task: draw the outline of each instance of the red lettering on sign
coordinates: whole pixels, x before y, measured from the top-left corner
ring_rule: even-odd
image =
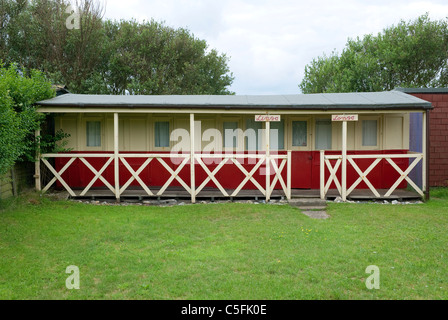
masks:
[[[358,121],[358,115],[332,115],[332,121]]]
[[[255,117],[255,121],[260,121],[258,122],[265,121],[270,121],[277,122],[281,121],[281,116],[279,115],[256,115]]]

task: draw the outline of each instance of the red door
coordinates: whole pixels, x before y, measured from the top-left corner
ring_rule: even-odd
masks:
[[[315,157],[315,153],[318,155],[318,153],[314,152],[310,151],[292,151],[291,158],[291,187],[298,189],[312,189],[312,168],[313,160]],[[316,160],[319,161],[319,159]]]

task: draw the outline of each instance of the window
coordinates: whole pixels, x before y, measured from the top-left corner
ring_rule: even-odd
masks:
[[[315,149],[318,150],[327,150],[332,148],[332,121],[329,119],[316,119],[315,128],[316,132],[315,137]]]
[[[292,146],[297,147],[306,147],[307,145],[307,121],[292,121]]]
[[[159,122],[155,122],[155,128],[154,126],[155,132],[154,136],[155,138],[155,147],[169,147],[170,143],[169,139],[170,137],[169,126],[169,122],[167,121],[157,121]]]
[[[238,130],[238,122],[223,122],[223,128],[224,134],[223,139],[223,144],[224,148],[236,148],[238,144],[237,141],[237,137],[238,133],[237,128]]]
[[[270,122],[270,149],[273,150],[280,150],[284,149],[284,121],[282,120],[278,122]]]
[[[262,143],[260,135],[261,135],[262,126],[262,122],[257,122],[253,119],[247,119],[246,122],[245,138],[246,150],[249,151],[257,151],[262,149],[261,145]]]
[[[362,146],[377,146],[377,141],[378,131],[377,129],[378,125],[378,121],[376,120],[362,120]]]
[[[86,124],[86,146],[89,147],[100,147],[101,145],[101,122],[99,121],[87,121]]]

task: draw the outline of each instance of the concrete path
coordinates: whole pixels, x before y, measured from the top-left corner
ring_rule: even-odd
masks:
[[[296,198],[288,201],[291,206],[296,207],[301,210],[302,213],[314,219],[326,219],[330,217],[326,212],[326,208],[327,206],[326,201],[319,198]]]

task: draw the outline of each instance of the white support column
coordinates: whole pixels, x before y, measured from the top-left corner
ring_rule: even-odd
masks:
[[[292,166],[291,160],[292,158],[292,154],[291,150],[288,150],[287,153],[287,190],[288,194],[287,195],[287,199],[290,200],[291,198],[291,178],[292,174],[291,170]]]
[[[342,166],[341,185],[342,183],[341,192],[342,200],[346,202],[347,186],[347,121],[343,121],[342,124]]]
[[[115,192],[116,200],[120,202],[120,193],[119,174],[119,160],[120,162],[119,155],[119,120],[118,113],[114,113],[114,174],[115,188]]]
[[[426,116],[427,118],[426,111],[422,113],[422,152],[423,156],[422,161],[422,190],[425,194],[427,190],[426,179],[427,172],[426,171],[427,165],[426,167],[427,161],[427,121]]]
[[[325,152],[324,150],[320,150],[320,195],[321,199],[325,199],[325,162],[324,160]]]
[[[195,129],[195,118],[193,113],[191,113],[190,116],[190,182],[191,198],[191,202],[194,203],[196,202],[195,181]]]
[[[35,166],[35,172],[34,176],[35,180],[35,187],[36,191],[41,191],[41,179],[40,160],[40,143],[37,143],[36,153]],[[37,129],[35,132],[35,140],[40,139],[40,129]]]
[[[270,167],[271,163],[270,158],[270,122],[266,120],[265,125],[266,153],[266,201],[267,203],[270,199],[271,192],[270,183]]]

